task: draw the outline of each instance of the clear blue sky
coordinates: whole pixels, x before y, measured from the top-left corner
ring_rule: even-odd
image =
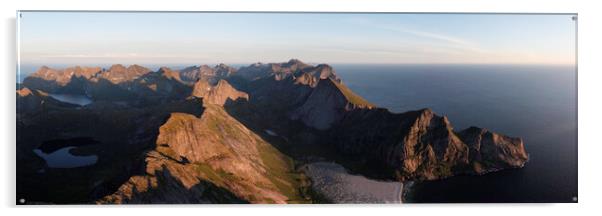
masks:
[[[91,65],[120,63],[125,64],[197,64],[271,62],[281,62],[293,58],[315,63],[431,63],[558,64],[574,64],[575,54],[575,24],[570,15],[523,15],[397,14],[313,14],[207,13],[104,13],[64,12],[23,12],[20,21],[20,62],[26,64],[46,64]]]

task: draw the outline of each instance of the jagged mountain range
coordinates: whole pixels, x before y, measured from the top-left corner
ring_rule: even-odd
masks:
[[[312,65],[293,59],[283,63],[257,63],[237,69],[223,64],[212,67],[205,65],[190,67],[177,71],[164,67],[155,72],[138,65],[114,65],[108,69],[97,67],[74,67],[60,70],[43,67],[25,79],[17,92],[17,152],[18,178],[17,193],[41,202],[69,203],[73,202],[122,203],[291,203],[316,202],[318,196],[310,188],[311,182],[299,170],[299,166],[312,161],[335,161],[351,171],[373,178],[396,181],[441,179],[460,174],[482,174],[502,169],[521,167],[529,160],[522,139],[505,136],[479,127],[456,130],[445,116],[440,116],[427,109],[397,113],[375,106],[348,88],[332,67],[326,64]],[[50,140],[75,138],[90,137],[101,144],[82,146],[74,154],[95,154],[99,156],[98,164],[73,170],[50,169],[32,151]],[[86,95],[95,102],[82,107],[55,100],[47,93]],[[69,197],[57,197],[47,190],[41,196],[38,192],[48,186],[58,190],[70,187],[73,195]],[[73,181],[67,185],[59,180],[59,176],[73,176]],[[86,177],[74,177],[77,173],[86,173]]]

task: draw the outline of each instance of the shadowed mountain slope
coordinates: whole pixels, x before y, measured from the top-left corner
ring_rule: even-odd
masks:
[[[115,65],[108,69],[75,67],[59,70],[43,67],[26,79],[17,92],[17,151],[18,177],[17,194],[38,202],[79,203],[302,203],[321,201],[309,188],[310,182],[297,168],[301,165],[318,161],[335,161],[353,173],[385,180],[433,180],[464,174],[484,174],[502,169],[522,167],[529,159],[522,139],[510,137],[477,127],[456,131],[447,118],[427,109],[397,113],[375,106],[347,87],[331,66],[325,64],[313,65],[292,59],[282,63],[258,63],[238,69],[222,64],[215,66],[194,66],[177,71],[164,67],[155,72],[138,65],[127,66]],[[60,140],[95,140],[90,144],[73,146],[66,142],[52,148],[73,147],[71,154],[98,156],[98,164],[72,169],[53,169],[32,151]],[[47,93],[85,95],[93,100],[86,106],[73,106],[54,99]],[[45,188],[49,193],[36,193]]]

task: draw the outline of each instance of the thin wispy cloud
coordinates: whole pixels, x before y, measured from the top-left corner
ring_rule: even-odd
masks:
[[[348,20],[352,23],[366,27],[375,28],[392,32],[399,33],[403,35],[410,35],[418,37],[424,39],[439,42],[437,43],[431,43],[427,46],[438,46],[440,50],[440,48],[444,48],[461,49],[466,51],[483,53],[487,53],[488,51],[478,46],[478,44],[472,41],[462,38],[441,33],[421,30],[417,30],[409,27],[397,24],[385,23],[376,23],[366,19],[360,18],[356,18]]]
[[[135,16],[116,17],[111,14],[61,13],[30,13],[21,21],[20,44],[20,61],[31,63],[47,62],[51,63],[104,62],[147,62],[167,64],[187,62],[194,63],[244,63],[260,61],[279,61],[289,57],[308,59],[318,62],[339,62],[410,63],[414,62],[429,63],[451,62],[458,63],[502,62],[570,63],[574,62],[574,22],[565,17],[539,16],[520,17],[516,16],[412,15],[404,14],[184,14],[139,14]],[[157,29],[169,29],[169,31],[157,31]],[[105,29],[113,29],[108,34]]]
[[[470,46],[474,46],[474,43],[466,40],[446,35],[438,33],[428,32],[424,31],[420,31],[403,27],[384,25],[377,25],[377,27],[388,30],[395,31],[395,32],[411,34],[417,36],[425,38],[437,40],[445,42],[459,45]]]
[[[354,18],[349,20],[349,22],[367,27],[373,27],[385,30],[393,31],[394,32],[411,34],[417,36],[431,39],[438,40],[451,43],[465,45],[473,45],[474,43],[470,41],[460,38],[440,33],[431,32],[413,29],[406,26],[388,23],[376,23],[367,19],[361,18]]]

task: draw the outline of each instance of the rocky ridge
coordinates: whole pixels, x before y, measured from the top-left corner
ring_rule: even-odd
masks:
[[[101,203],[222,203],[238,202],[267,203],[284,203],[298,201],[299,197],[296,180],[289,173],[292,168],[289,159],[235,119],[229,116],[221,106],[213,105],[205,105],[204,110],[200,117],[184,113],[172,113],[167,122],[160,127],[155,149],[146,154],[146,170],[144,175],[132,177],[114,193],[102,199]],[[160,191],[165,193],[157,193],[151,191]],[[153,196],[145,195],[152,192]]]
[[[505,136],[482,128],[472,127],[457,132],[446,117],[437,115],[430,109],[396,113],[375,106],[350,90],[342,81],[331,66],[324,64],[315,66],[293,59],[285,63],[254,64],[236,69],[223,64],[214,67],[196,66],[177,71],[164,67],[155,72],[137,65],[128,66],[114,65],[110,69],[76,67],[59,70],[43,67],[25,80],[21,89],[17,90],[17,103],[21,104],[17,121],[18,133],[33,131],[50,131],[44,125],[56,125],[52,119],[62,118],[61,125],[53,127],[70,133],[59,134],[60,138],[72,136],[92,136],[102,144],[83,149],[101,152],[98,167],[104,167],[101,172],[111,172],[108,164],[113,160],[119,160],[121,165],[128,167],[118,174],[94,173],[93,169],[88,170],[90,178],[81,182],[102,182],[88,187],[91,200],[100,203],[273,203],[308,202],[304,178],[295,168],[295,162],[316,155],[329,160],[334,160],[355,173],[387,180],[431,180],[445,178],[460,174],[482,174],[502,169],[521,167],[529,160],[522,139]],[[30,152],[39,142],[53,137],[18,138],[18,161],[36,161],[24,167],[32,171],[18,176],[32,176],[42,166]],[[94,99],[93,103],[83,108],[67,106],[49,97],[46,92],[82,94]],[[130,164],[112,155],[123,155],[139,158],[138,162]],[[93,133],[94,124],[88,124],[95,119],[104,128],[102,133]],[[128,154],[113,154],[114,147],[122,145]],[[303,148],[304,155],[298,155],[289,150]],[[47,184],[62,184],[58,180]],[[47,119],[38,113],[46,113]]]
[[[233,101],[240,99],[248,100],[249,98],[248,94],[237,90],[233,87],[225,80],[219,80],[215,86],[211,85],[208,81],[204,80],[198,80],[194,85],[192,92],[192,96],[196,97],[203,98],[205,103],[214,104],[224,105],[228,100]]]

